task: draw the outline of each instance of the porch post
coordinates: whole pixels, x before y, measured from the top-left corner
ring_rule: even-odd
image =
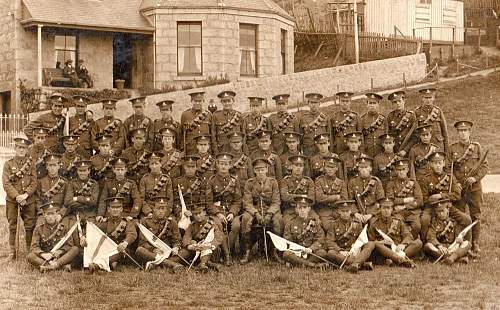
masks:
[[[37,25],[37,86],[40,87],[42,86],[42,29],[43,25],[38,24],[40,25]]]

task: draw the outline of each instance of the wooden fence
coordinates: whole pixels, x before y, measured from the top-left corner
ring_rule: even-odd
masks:
[[[12,148],[13,139],[18,135],[22,134],[24,126],[28,123],[28,116],[20,114],[0,114],[0,148]]]
[[[464,9],[484,8],[490,8],[499,9],[500,7],[500,0],[468,0],[464,1]]]

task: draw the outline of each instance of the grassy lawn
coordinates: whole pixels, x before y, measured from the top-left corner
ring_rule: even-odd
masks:
[[[231,308],[263,308],[271,305],[276,309],[293,308],[340,308],[344,309],[379,308],[474,308],[491,308],[500,307],[500,233],[498,205],[500,201],[500,195],[487,194],[485,198],[483,241],[483,257],[480,262],[450,267],[421,262],[415,270],[395,268],[378,267],[372,272],[364,272],[354,275],[339,271],[318,271],[299,269],[290,269],[273,264],[267,265],[263,262],[254,262],[246,266],[236,266],[225,268],[222,272],[203,275],[191,271],[174,275],[164,271],[148,273],[131,269],[116,273],[102,273],[91,275],[84,272],[41,274],[30,269],[25,262],[9,262],[6,257],[0,258],[0,309],[27,309],[32,308],[69,309],[74,308],[97,309],[130,309],[134,308],[155,309],[172,307],[181,308],[212,308],[216,307]],[[3,216],[0,221],[0,249],[7,249],[6,221]]]

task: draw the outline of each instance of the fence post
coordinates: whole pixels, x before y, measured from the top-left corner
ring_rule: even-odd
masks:
[[[429,47],[429,61],[431,64],[432,60],[432,44],[433,46],[432,37],[432,27],[433,26],[429,27],[430,31],[429,36],[429,42],[430,40]]]
[[[455,27],[453,27],[452,30],[452,42],[451,51],[452,59],[454,58],[455,52],[454,54],[455,48]]]
[[[407,89],[407,83],[404,71],[403,73],[403,82],[405,92]]]
[[[371,86],[371,90],[375,89],[374,88],[374,82],[372,77],[370,80]]]
[[[416,36],[416,30],[414,27],[412,31],[413,33],[413,38],[417,37]]]

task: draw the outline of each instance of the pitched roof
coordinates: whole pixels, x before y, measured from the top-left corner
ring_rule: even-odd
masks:
[[[195,0],[143,0],[140,9],[143,10],[150,9],[155,7],[188,8],[220,8],[222,3],[225,8],[231,8],[243,10],[274,13],[290,20],[294,20],[294,18],[272,0]]]
[[[79,28],[107,30],[129,32],[151,32],[155,29],[139,11],[141,0],[22,0],[27,12],[27,16],[23,16],[22,24],[27,25],[38,23],[52,25],[60,27],[69,26],[73,28]]]

